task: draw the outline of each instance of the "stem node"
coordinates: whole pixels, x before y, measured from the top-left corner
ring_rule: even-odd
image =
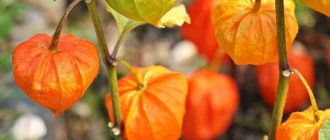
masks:
[[[108,56],[104,59],[104,63],[105,62],[107,66],[112,67],[116,67],[119,60],[117,57],[114,57],[110,55]]]
[[[289,69],[287,70],[282,71],[282,75],[286,77],[290,77],[291,75],[291,71]]]

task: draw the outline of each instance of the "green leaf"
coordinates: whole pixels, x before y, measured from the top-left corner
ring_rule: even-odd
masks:
[[[319,140],[330,140],[330,119],[328,119],[323,125],[320,129],[319,132]]]
[[[172,27],[177,25],[180,26],[184,23],[191,23],[190,18],[186,11],[185,6],[182,4],[175,7],[174,7],[169,11],[162,17],[160,23],[161,21],[161,28],[165,27]]]
[[[144,22],[151,24],[157,27],[159,27],[161,22],[160,21],[160,20],[170,9],[176,5],[176,0],[106,0],[110,7],[120,14],[124,16],[133,20]]]
[[[118,26],[122,31],[124,27],[131,29],[137,27],[136,22],[139,25],[147,23],[151,24],[156,27],[159,28],[172,27],[177,25],[180,26],[185,22],[190,23],[190,18],[186,11],[186,10],[183,4],[174,7],[176,0],[151,1],[141,0],[137,0],[133,2],[128,2],[128,0],[106,0],[107,4],[107,9],[115,18],[117,22]]]
[[[106,3],[106,7],[107,11],[111,13],[115,19],[118,27],[121,34],[124,34],[129,31],[143,24],[145,24],[145,23],[129,19],[124,16],[120,14],[114,10],[107,4]]]

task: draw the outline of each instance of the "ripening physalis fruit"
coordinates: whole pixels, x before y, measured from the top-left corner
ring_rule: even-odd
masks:
[[[257,80],[262,97],[267,104],[274,107],[274,104],[277,88],[279,76],[278,63],[269,63],[263,65],[257,66],[256,69]],[[289,112],[295,110],[303,105],[307,102],[309,98],[308,93],[305,88],[303,84],[297,75],[293,74],[290,78],[289,83],[289,90],[287,94],[287,98],[284,111]],[[292,68],[295,68],[300,71],[307,81],[310,86],[313,87],[315,82],[314,71],[314,65],[313,60],[305,51],[293,49],[293,50],[288,56],[289,63]]]
[[[191,19],[191,24],[184,24],[181,29],[182,36],[186,39],[192,41],[196,46],[199,53],[210,61],[212,61],[214,58],[219,47],[214,34],[214,29],[211,20],[211,13],[213,6],[213,4],[214,0],[193,0],[188,10],[188,13]]]
[[[120,14],[125,16],[126,17],[136,21],[148,23],[160,28],[162,28],[166,26],[172,26],[177,25],[181,26],[184,22],[190,22],[190,19],[186,12],[185,7],[181,5],[175,7],[176,3],[176,0],[109,0],[107,2],[112,9],[113,9]]]
[[[220,135],[224,134],[230,125],[239,105],[239,93],[238,88],[234,80],[230,76],[223,74],[219,74],[211,70],[207,69],[203,69],[194,73],[189,77],[188,82],[189,87],[188,92],[188,96],[186,106],[186,113],[184,117],[183,126],[183,135],[184,139],[199,140],[213,139]]]
[[[318,140],[319,135],[319,131],[327,119],[328,120],[330,117],[330,110],[328,109],[324,111],[318,111],[319,113],[320,119],[317,123],[314,119],[314,115],[312,106],[306,110],[302,112],[296,112],[292,113],[288,119],[282,124],[277,128],[276,136],[276,140]]]
[[[16,47],[13,53],[13,72],[15,81],[19,88],[33,100],[52,111],[54,115],[57,115],[71,107],[84,93],[94,79],[98,72],[99,66],[99,60],[96,47],[90,42],[86,40],[78,38],[72,35],[61,35],[58,44],[58,51],[54,52],[50,50],[50,46],[52,39],[51,37],[45,34],[38,34],[27,40]]]
[[[278,49],[277,40],[276,19],[275,0],[261,0],[260,8],[254,5],[255,0],[222,0],[214,9],[212,15],[212,19],[215,30],[216,37],[219,44],[233,60],[237,64],[251,64],[258,65],[278,61]],[[298,25],[294,14],[295,6],[293,0],[284,0],[285,7],[286,39],[287,50],[289,51],[292,43],[298,31]]]
[[[131,74],[118,81],[120,98],[120,105],[122,113],[124,126],[124,134],[127,139],[132,140],[174,140],[179,138],[181,134],[181,130],[184,112],[185,112],[185,104],[187,92],[187,81],[181,73],[172,72],[161,66],[151,66],[144,68],[133,68]],[[106,98],[106,107],[107,107],[110,119],[113,120],[111,96],[109,94]]]
[[[330,17],[330,1],[328,0],[301,0],[302,3],[311,8]]]

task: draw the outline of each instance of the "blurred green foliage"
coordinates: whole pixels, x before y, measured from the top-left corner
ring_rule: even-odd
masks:
[[[313,11],[307,7],[302,3],[301,2],[300,0],[294,0],[296,5],[296,7],[295,12],[298,23],[303,26],[309,27],[313,27],[315,23],[315,19],[313,15]]]
[[[12,28],[15,24],[15,20],[24,14],[27,9],[27,6],[17,1],[13,0],[0,0],[0,14],[1,12],[0,21],[0,38],[4,38],[7,37],[10,32]]]
[[[12,140],[13,138],[12,137],[5,134],[1,134],[0,132],[0,140]]]
[[[10,63],[12,62],[11,59],[11,55],[10,53],[6,51],[6,52],[1,53],[0,58],[0,68],[1,66],[0,71],[0,73],[3,73],[11,71],[12,64]]]

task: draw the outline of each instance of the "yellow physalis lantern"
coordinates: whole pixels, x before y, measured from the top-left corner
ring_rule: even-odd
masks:
[[[255,3],[255,0],[222,0],[213,8],[212,19],[216,37],[219,44],[233,60],[237,64],[249,64],[258,65],[278,61],[278,49],[276,25],[276,19],[275,0],[263,0],[259,3]],[[292,43],[298,31],[298,24],[294,14],[295,6],[293,0],[284,0],[285,6],[286,40],[287,50],[289,51]]]
[[[330,1],[328,0],[301,0],[302,3],[311,8],[330,17]]]

